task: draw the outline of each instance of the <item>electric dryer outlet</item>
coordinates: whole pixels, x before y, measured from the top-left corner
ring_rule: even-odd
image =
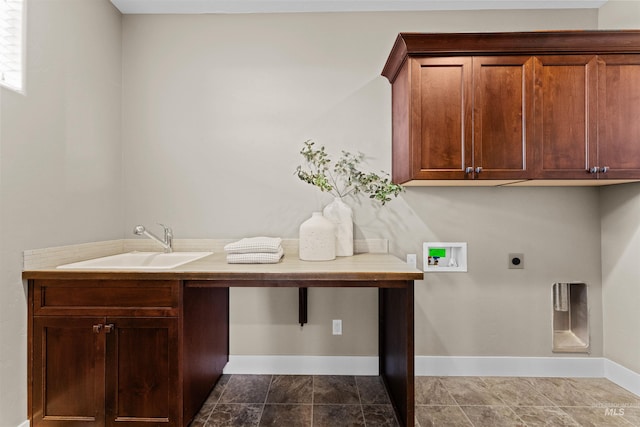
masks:
[[[522,253],[510,253],[508,256],[508,268],[511,269],[524,269],[524,254]]]

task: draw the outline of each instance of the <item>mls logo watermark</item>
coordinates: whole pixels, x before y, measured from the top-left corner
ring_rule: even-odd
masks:
[[[633,405],[629,403],[602,403],[596,406],[604,408],[604,415],[612,417],[623,417],[625,414],[625,408]]]
[[[620,417],[624,416],[625,408],[621,407],[609,407],[605,408],[605,416],[620,416]]]

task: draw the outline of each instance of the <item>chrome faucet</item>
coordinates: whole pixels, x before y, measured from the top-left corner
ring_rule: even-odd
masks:
[[[173,234],[171,228],[166,226],[162,224],[158,224],[164,228],[164,240],[158,237],[152,233],[146,230],[143,225],[138,225],[134,228],[133,233],[139,236],[145,236],[155,241],[160,244],[163,248],[165,253],[169,253],[173,252],[172,243],[173,238]]]

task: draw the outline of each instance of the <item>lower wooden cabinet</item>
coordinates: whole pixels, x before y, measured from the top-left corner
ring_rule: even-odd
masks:
[[[174,318],[107,318],[106,328],[113,324],[111,332],[105,331],[106,341],[106,392],[105,407],[107,426],[126,426],[147,425],[176,426],[179,418],[178,413],[179,406],[175,403],[180,395],[178,383],[179,376],[178,361],[178,320]]]
[[[94,426],[177,425],[178,416],[175,401],[178,394],[178,357],[177,318],[56,318],[43,316],[34,318],[34,380],[39,386],[33,390],[34,414],[34,425],[67,426],[73,425]]]
[[[42,280],[29,282],[30,307],[30,338],[29,359],[30,418],[33,426],[70,427],[134,427],[186,426],[197,412],[221,374],[228,357],[228,288],[183,289],[181,281],[150,282]],[[96,294],[110,296],[106,298],[95,298]]]
[[[32,425],[37,426],[105,426],[105,380],[106,340],[104,334],[97,332],[98,325],[104,324],[104,318],[79,318],[35,317],[33,328],[33,364],[32,373],[33,381],[32,402],[33,412]]]

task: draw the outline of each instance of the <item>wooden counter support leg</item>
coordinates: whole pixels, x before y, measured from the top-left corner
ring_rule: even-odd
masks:
[[[413,281],[407,281],[405,287],[397,288],[379,288],[379,371],[386,386],[400,424],[409,427],[413,427],[415,422],[414,367],[414,288]]]
[[[222,375],[223,369],[229,359],[229,288],[225,287],[216,288],[194,287],[187,284],[184,289],[183,304],[183,316],[184,320],[182,325],[183,343],[182,359],[184,386],[183,392],[184,422],[185,426],[193,419],[209,395],[214,385]]]

